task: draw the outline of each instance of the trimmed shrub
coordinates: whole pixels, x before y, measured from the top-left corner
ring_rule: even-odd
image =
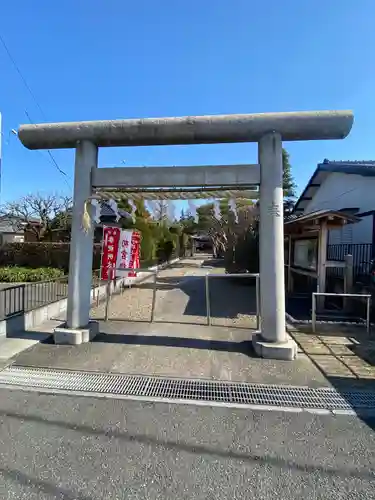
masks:
[[[169,261],[172,257],[175,246],[172,240],[163,240],[158,243],[157,254],[157,258],[160,263]]]
[[[32,282],[45,281],[62,277],[65,273],[61,269],[51,268],[39,268],[35,269],[24,267],[4,267],[0,268],[0,282],[6,282],[13,283]]]
[[[192,248],[191,247],[191,243],[192,241],[189,235],[185,233],[183,233],[179,235],[179,257],[183,257],[187,255],[187,250]]]
[[[66,275],[69,269],[69,263],[70,243],[30,242],[22,243],[9,243],[0,247],[0,267],[12,267],[33,269],[50,268],[60,269]],[[144,266],[169,260],[174,252],[179,253],[180,245],[180,237],[177,232],[171,233],[168,227],[150,223],[141,218],[137,218],[133,227],[141,232],[141,260]],[[96,270],[100,268],[101,256],[101,244],[94,244],[93,259],[93,269]]]
[[[156,245],[151,229],[145,224],[142,229],[137,227],[141,234],[141,241],[140,245],[141,259],[143,261],[151,262],[155,259],[156,255]]]
[[[17,266],[35,269],[40,268],[55,268],[60,269],[67,273],[69,268],[69,261],[70,243],[50,243],[39,242],[35,243],[9,243],[0,247],[0,266]],[[94,244],[93,269],[98,269],[100,265],[101,244]]]
[[[250,273],[259,273],[259,243],[257,235],[250,231],[248,231],[241,237],[237,241],[234,249],[229,249],[225,256],[225,267],[228,272],[236,272],[247,271]]]

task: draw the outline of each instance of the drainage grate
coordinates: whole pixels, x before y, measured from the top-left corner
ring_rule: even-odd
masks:
[[[375,410],[375,392],[355,390],[339,392],[329,388],[313,388],[226,382],[189,379],[179,379],[155,377],[115,374],[76,372],[61,370],[11,366],[0,372],[0,385],[13,386],[36,389],[44,389],[49,392],[60,391],[88,394],[107,395],[123,397],[141,397],[156,400],[203,402],[228,405],[266,406],[302,409],[331,410]]]

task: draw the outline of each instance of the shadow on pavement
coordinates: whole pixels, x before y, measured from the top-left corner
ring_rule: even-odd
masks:
[[[6,338],[13,339],[17,339],[32,340],[39,341],[39,343],[46,344],[53,344],[53,337],[51,333],[42,332],[36,331],[31,331],[25,330],[25,331],[7,334]]]
[[[322,374],[345,399],[349,400],[347,394],[352,391],[362,391],[375,392],[375,343],[362,328],[349,325],[322,324],[318,326],[318,332],[312,333],[310,325],[294,325],[288,331],[297,343],[300,349],[311,361]],[[359,417],[375,430],[375,418],[366,418],[363,413]]]
[[[239,278],[209,277],[209,288],[211,317],[236,319],[239,314],[254,316],[256,315],[256,295],[255,282],[253,286],[239,286],[238,282],[242,279]],[[206,317],[207,313],[205,283],[205,276],[186,276],[178,277],[158,277],[157,282],[157,292],[163,291],[180,290],[189,298],[182,315],[197,316]],[[153,290],[155,284],[148,282],[137,285],[137,288],[144,289]]]
[[[307,321],[311,320],[312,301],[311,296],[286,296],[286,312],[297,321]],[[327,306],[328,307],[327,311],[333,321],[342,321],[351,322],[354,326],[360,317],[364,324],[365,322],[366,314],[366,310],[364,306],[359,307],[356,303],[351,314],[341,311],[341,304],[338,309],[331,305],[328,303]],[[318,313],[317,319],[324,319],[324,315],[319,315]]]
[[[340,377],[329,376],[327,378],[339,393],[344,397],[346,392],[349,391],[359,389],[359,390],[368,391],[373,393],[375,390],[375,380],[363,379],[357,379],[357,383],[355,382],[348,383],[344,378]],[[368,416],[365,411],[358,414],[358,418],[360,419],[374,431],[375,431],[375,418],[372,410]]]
[[[351,351],[357,356],[361,358],[370,365],[374,367],[375,367],[375,342],[371,340],[371,343],[365,343],[367,344],[361,343],[355,344],[350,346]]]
[[[180,262],[174,263],[172,269],[179,269],[183,268],[196,269],[200,268],[200,261],[195,262],[197,263],[186,262],[182,261],[184,262]]]
[[[364,480],[373,480],[374,476],[372,471],[349,467],[339,468],[317,464],[299,463],[294,460],[265,453],[260,454],[236,451],[236,449],[221,449],[217,446],[208,446],[193,442],[192,443],[158,438],[149,434],[145,435],[140,433],[134,434],[118,429],[92,427],[89,425],[42,417],[38,415],[31,415],[26,412],[20,412],[0,411],[0,417],[17,419],[23,422],[35,423],[64,429],[85,435],[119,439],[129,443],[137,443],[141,445],[154,446],[171,451],[191,453],[201,457],[205,455],[255,464],[261,464],[267,468],[274,467],[287,472],[293,469],[308,475],[318,472],[328,477],[345,479],[349,476]],[[14,470],[0,468],[0,472],[22,483],[29,480],[43,491],[56,494],[57,488],[52,484],[39,479],[33,478]],[[68,491],[59,488],[59,493],[64,494],[63,498],[69,500],[85,500],[89,498],[78,494],[73,495]]]
[[[201,267],[207,267],[220,268],[224,268],[224,260],[222,259],[208,258],[203,261]]]
[[[160,324],[187,325],[206,326],[206,323],[199,321],[182,321],[174,320],[154,319],[152,322],[151,319],[139,319],[129,318],[127,319],[123,318],[109,317],[108,320],[112,323],[127,323],[132,322],[144,324]],[[105,317],[96,317],[95,319],[99,321],[105,321]],[[249,330],[249,327],[236,327],[234,328],[245,328]]]
[[[126,344],[171,347],[220,351],[241,353],[253,357],[255,357],[251,341],[234,342],[228,341],[213,340],[194,338],[178,337],[160,336],[154,335],[150,336],[146,335],[132,335],[108,334],[100,333],[94,340],[94,342]]]
[[[53,498],[60,498],[66,500],[92,500],[92,497],[91,497],[63,488],[57,484],[52,483],[36,477],[28,475],[18,470],[0,467],[0,475],[11,480],[13,482],[29,487],[33,487],[39,491],[39,493],[43,493],[47,495],[53,495]]]

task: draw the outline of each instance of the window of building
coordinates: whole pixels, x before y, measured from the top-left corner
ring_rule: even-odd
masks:
[[[317,237],[313,239],[305,239],[295,240],[294,244],[293,255],[293,266],[315,271],[317,270],[317,258],[318,242]]]

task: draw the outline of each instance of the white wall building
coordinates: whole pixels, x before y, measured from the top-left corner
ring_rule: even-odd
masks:
[[[347,225],[340,229],[330,230],[328,244],[372,244],[375,248],[375,161],[334,161],[324,160],[316,169],[296,204],[294,210],[295,215],[306,214],[320,210],[338,210],[358,216],[362,219],[359,223]]]
[[[24,233],[24,229],[20,227],[18,223],[13,218],[9,217],[4,217],[0,217],[0,245],[8,243],[20,243],[25,241]]]

